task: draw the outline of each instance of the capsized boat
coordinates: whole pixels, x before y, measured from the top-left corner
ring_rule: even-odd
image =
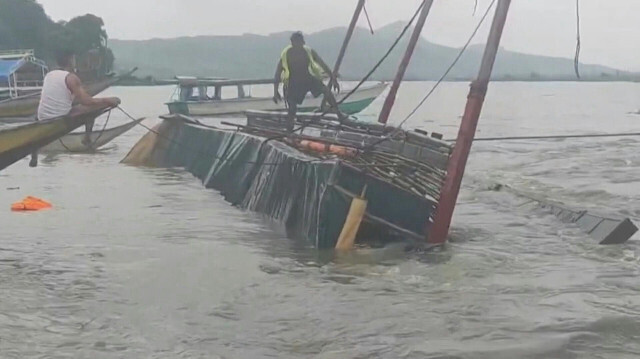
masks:
[[[182,167],[203,181],[206,187],[219,190],[229,202],[242,208],[261,213],[284,225],[291,237],[306,238],[319,248],[333,248],[337,243],[352,201],[364,194],[368,203],[357,238],[380,242],[403,239],[423,241],[430,225],[430,219],[435,212],[448,161],[452,148],[451,144],[418,132],[353,120],[341,121],[334,115],[298,114],[298,125],[306,126],[300,135],[286,132],[286,112],[251,111],[247,113],[247,123],[237,128],[216,128],[199,124],[196,120],[180,115],[164,117],[164,122],[140,141],[123,161],[128,164],[161,167]]]
[[[19,160],[25,157],[34,151],[48,144],[78,128],[83,125],[88,121],[95,119],[108,109],[103,107],[102,109],[92,110],[71,116],[64,116],[59,118],[43,121],[34,122],[29,124],[17,126],[10,126],[0,129],[0,170],[4,169]]]
[[[25,95],[0,101],[0,122],[11,123],[21,123],[34,121],[40,99],[40,91]],[[137,70],[137,67],[124,74],[110,77],[94,83],[85,85],[85,89],[89,95],[94,96],[105,90],[116,83],[122,78],[131,74]]]
[[[426,132],[402,130],[402,126],[409,118],[399,122],[399,127],[386,125],[399,88],[434,0],[425,0],[389,50],[388,55],[416,20],[414,29],[379,118],[380,125],[313,114],[297,115],[297,131],[286,131],[286,112],[248,112],[246,125],[235,125],[233,130],[214,127],[183,116],[166,117],[163,122],[142,138],[123,161],[128,164],[184,168],[202,180],[207,187],[219,190],[228,201],[243,208],[264,214],[285,227],[290,235],[307,238],[319,248],[351,249],[358,240],[385,242],[396,239],[412,239],[432,246],[445,243],[488,86],[511,0],[499,0],[477,79],[472,84],[455,144],[441,141],[438,136],[429,137]],[[335,68],[339,68],[340,61],[365,2],[359,0]],[[429,97],[430,91],[419,106]],[[386,59],[386,54],[377,64]]]
[[[119,126],[107,129],[94,131],[90,134],[90,146],[83,143],[86,132],[70,133],[54,141],[40,149],[39,152],[46,153],[71,152],[89,152],[94,151],[103,147],[112,141],[130,130],[144,120],[144,117]]]
[[[271,97],[251,97],[250,92],[250,86],[273,84],[273,79],[241,80],[213,79],[205,79],[189,77],[178,77],[178,85],[175,95],[175,99],[167,104],[170,113],[197,116],[241,115],[247,110],[261,110],[265,111],[282,110],[284,106],[282,103],[276,104]],[[339,106],[342,112],[348,114],[357,114],[372,103],[377,97],[383,93],[387,86],[384,82],[368,86],[364,86],[356,91],[349,99]],[[314,98],[308,95],[299,109],[300,112],[309,112],[317,110],[322,106],[323,97]],[[234,91],[233,97],[225,98],[227,88]],[[346,92],[336,95],[336,99],[340,101],[346,96]]]

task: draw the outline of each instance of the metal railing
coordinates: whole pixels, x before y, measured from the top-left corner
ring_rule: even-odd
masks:
[[[16,49],[12,50],[0,50],[0,59],[15,58],[22,58],[26,57],[33,56],[35,55],[35,51],[32,49]]]

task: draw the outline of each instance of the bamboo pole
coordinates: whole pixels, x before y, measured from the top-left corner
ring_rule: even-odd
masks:
[[[351,206],[335,248],[340,251],[347,251],[353,249],[358,231],[365,216],[368,203],[366,199],[367,186],[366,183],[359,197],[354,197],[352,200]]]
[[[425,24],[434,0],[425,0],[418,21],[415,26],[414,30],[406,51],[398,69],[395,79],[388,94],[378,120],[381,123],[386,124],[390,115],[393,106],[401,83],[403,79],[416,46],[420,38],[422,30]]]
[[[332,77],[329,83],[329,88],[331,88],[334,83],[334,78],[337,82],[337,77],[347,49],[351,39],[359,18],[367,0],[359,0],[355,10],[348,29],[340,51],[333,70],[335,77]]]

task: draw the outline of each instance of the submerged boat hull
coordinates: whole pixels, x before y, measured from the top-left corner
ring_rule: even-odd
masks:
[[[249,110],[258,110],[269,111],[282,110],[284,105],[281,103],[277,104],[270,98],[254,98],[248,97],[244,98],[212,101],[172,102],[167,104],[171,114],[179,114],[195,116],[210,116],[233,115],[241,114]],[[372,103],[386,88],[386,84],[382,83],[371,86],[362,88],[357,91],[346,101],[340,106],[340,110],[347,114],[354,114],[361,111]],[[314,111],[320,108],[324,97],[313,98],[312,96],[308,96],[298,110],[304,112]],[[337,96],[337,100],[339,101],[346,96],[346,92]]]
[[[67,116],[51,120],[36,122],[27,125],[23,125],[0,130],[0,171],[19,160],[25,157],[34,151],[50,143],[81,126],[87,122],[94,119],[104,112],[103,110],[96,110],[72,116]]]
[[[434,212],[437,201],[370,174],[374,172],[363,171],[354,165],[335,157],[319,158],[279,141],[268,141],[266,137],[241,132],[210,128],[174,119],[168,119],[142,139],[122,162],[127,164],[160,167],[182,167],[201,180],[207,188],[212,188],[221,192],[227,201],[241,208],[261,213],[285,227],[290,237],[305,238],[319,248],[333,248],[336,244],[350,207],[352,198],[366,187],[367,210],[364,222],[358,233],[369,240],[379,236],[385,240],[398,237],[418,241],[424,239],[429,224],[428,220]]]

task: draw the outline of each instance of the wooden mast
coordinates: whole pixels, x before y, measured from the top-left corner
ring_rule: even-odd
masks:
[[[333,71],[337,78],[342,62],[346,53],[347,48],[349,44],[358,21],[367,0],[359,0],[359,1],[352,17],[351,22],[346,34],[340,51],[335,64]],[[333,76],[328,85],[330,90],[334,83],[334,79]]]
[[[511,0],[499,0],[477,79],[472,83],[465,110],[454,149],[448,165],[447,175],[442,190],[434,222],[428,233],[428,242],[434,244],[442,244],[446,242],[448,233],[458,196],[467,161],[475,135],[479,118],[488,87],[506,20]]]
[[[403,79],[418,41],[420,39],[421,33],[434,0],[425,0],[423,3],[421,13],[417,22],[403,59],[402,60],[398,69],[395,79],[387,96],[378,120],[381,123],[386,124],[390,115],[393,106],[401,83]]]

